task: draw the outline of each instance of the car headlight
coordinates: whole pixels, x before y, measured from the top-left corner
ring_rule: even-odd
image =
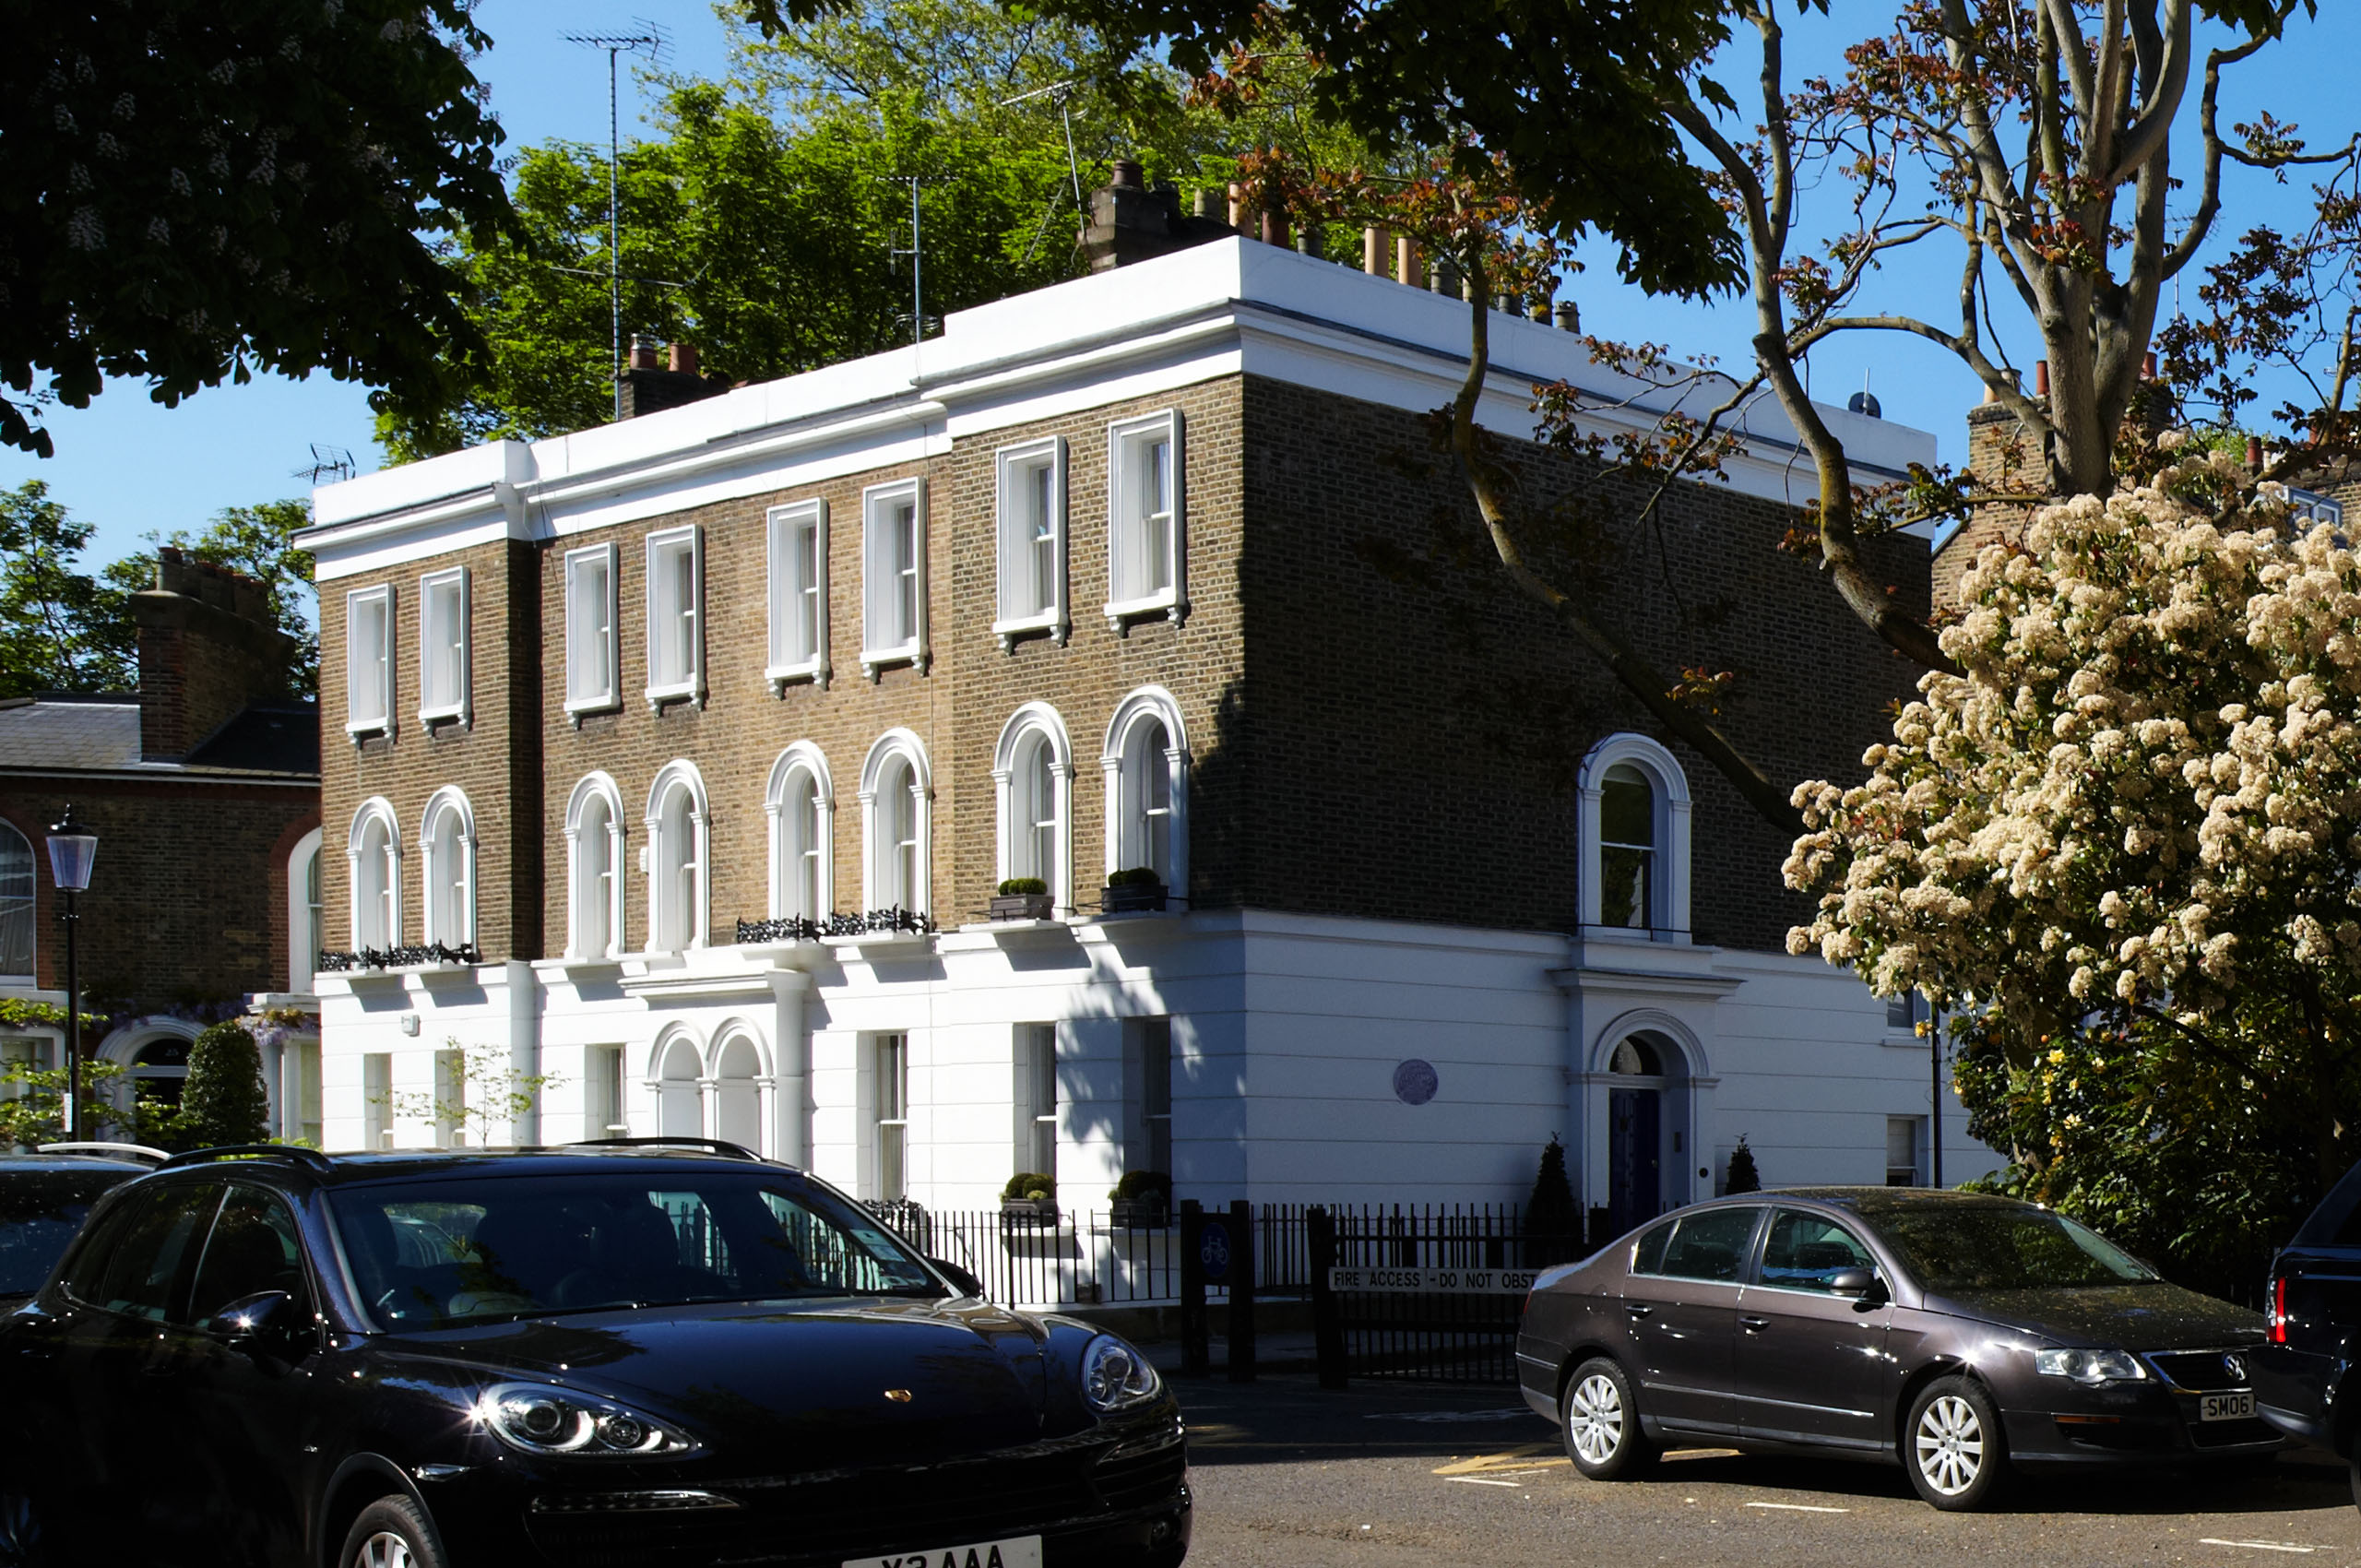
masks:
[[[550,1384],[512,1383],[489,1387],[480,1397],[474,1409],[477,1420],[512,1448],[532,1455],[613,1458],[685,1457],[702,1452],[702,1445],[682,1431],[618,1402]]]
[[[2131,1354],[2118,1349],[2047,1348],[2035,1351],[2035,1366],[2038,1374],[2061,1377],[2088,1385],[2143,1380],[2148,1373]]]
[[[1114,1336],[1100,1335],[1088,1343],[1082,1357],[1082,1389],[1086,1402],[1098,1412],[1111,1412],[1154,1398],[1162,1389],[1159,1376],[1144,1356],[1134,1348]]]

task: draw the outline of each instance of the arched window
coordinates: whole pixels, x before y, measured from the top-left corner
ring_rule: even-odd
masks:
[[[650,952],[676,952],[706,945],[709,837],[706,791],[696,768],[686,761],[674,761],[659,771],[647,803]]]
[[[667,1043],[659,1043],[657,1052],[659,1075],[654,1086],[658,1106],[658,1134],[666,1136],[705,1136],[701,1083],[702,1061],[695,1042],[684,1035],[675,1035]]]
[[[825,758],[810,742],[800,742],[789,747],[775,763],[765,792],[765,808],[770,823],[771,858],[770,918],[819,921],[833,908],[833,790]]]
[[[1188,884],[1187,800],[1188,753],[1176,702],[1164,689],[1149,686],[1133,694],[1118,707],[1101,760],[1108,788],[1108,872],[1150,867],[1174,894],[1185,897]]]
[[[421,834],[423,924],[422,941],[456,948],[471,944],[475,938],[475,840],[471,809],[465,795],[455,788],[445,788],[431,798],[422,818]]]
[[[351,943],[355,949],[388,950],[400,944],[402,927],[399,900],[401,847],[398,831],[390,803],[379,796],[364,802],[355,815],[347,850],[350,865],[351,909]]]
[[[860,798],[863,811],[867,864],[866,909],[896,909],[922,913],[930,910],[930,825],[931,779],[924,748],[913,732],[897,729],[878,739],[864,765]]]
[[[12,826],[0,822],[0,980],[30,984],[35,972],[35,872],[32,848],[28,838]]]
[[[326,944],[322,885],[322,831],[315,827],[299,841],[288,861],[289,960],[289,991],[308,993],[314,986],[318,955]]]
[[[1035,702],[1020,708],[1004,726],[996,750],[993,774],[999,801],[999,878],[1038,878],[1044,882],[1059,908],[1072,908],[1074,902],[1069,825],[1071,818],[1072,755],[1063,723],[1053,708]]]
[[[1683,772],[1669,750],[1647,737],[1625,732],[1600,742],[1586,757],[1580,771],[1581,917],[1584,927],[1650,934],[1660,940],[1688,940],[1691,801]]]
[[[565,826],[569,861],[569,932],[566,956],[596,959],[619,956],[624,932],[623,857],[625,837],[621,796],[611,778],[602,772],[586,777],[575,788],[569,802]]]

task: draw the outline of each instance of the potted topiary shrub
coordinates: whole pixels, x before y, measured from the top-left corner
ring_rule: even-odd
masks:
[[[998,895],[990,901],[990,917],[993,921],[1050,920],[1055,915],[1053,898],[1045,881],[1038,877],[1017,877],[1004,880],[999,884]]]
[[[1013,1176],[1003,1189],[1001,1209],[1003,1226],[1009,1228],[1026,1228],[1055,1227],[1060,1220],[1055,1197],[1055,1181],[1052,1176],[1037,1172],[1018,1172]]]
[[[1109,1228],[1117,1229],[1166,1228],[1169,1226],[1171,1178],[1163,1172],[1149,1170],[1126,1171],[1110,1193]]]
[[[1167,909],[1169,891],[1161,876],[1153,867],[1141,866],[1118,871],[1109,874],[1102,900],[1103,913],[1160,912]]]

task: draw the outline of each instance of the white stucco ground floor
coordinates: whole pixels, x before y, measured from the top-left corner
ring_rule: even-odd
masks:
[[[1125,1170],[1163,1170],[1179,1195],[1206,1202],[1484,1203],[1524,1200],[1549,1138],[1564,1141],[1578,1203],[1634,1219],[1718,1190],[1742,1135],[1766,1185],[1927,1180],[1930,1125],[1939,1123],[1946,1182],[1994,1169],[1949,1093],[1935,1118],[1928,1044],[1853,977],[1814,959],[1672,944],[1230,910],[977,927],[934,933],[319,977],[321,1135],[328,1149],[518,1143],[665,1134],[723,1137],[812,1169],[864,1198],[908,1197],[935,1209],[988,1207],[1015,1170],[1050,1170],[1064,1207],[1096,1209]]]

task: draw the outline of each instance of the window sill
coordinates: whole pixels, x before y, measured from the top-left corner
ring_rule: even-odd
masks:
[[[927,673],[931,661],[930,655],[922,646],[913,644],[891,648],[863,649],[860,657],[862,674],[874,683],[884,668],[896,665],[910,665],[921,674]]]
[[[391,739],[395,733],[395,727],[389,719],[376,719],[358,722],[348,722],[344,729],[350,740],[356,745],[370,738],[380,736]]]
[[[775,697],[783,695],[788,685],[808,683],[822,690],[827,689],[832,672],[825,661],[813,661],[801,664],[766,669],[765,678]]]
[[[1003,652],[1013,653],[1018,641],[1041,634],[1048,634],[1058,646],[1064,647],[1070,639],[1072,623],[1062,612],[1018,619],[995,621],[990,628],[1000,641]]]
[[[1174,589],[1133,600],[1108,602],[1102,610],[1111,628],[1119,636],[1126,636],[1130,625],[1135,622],[1159,617],[1169,619],[1176,626],[1184,623],[1188,612],[1188,602]]]
[[[668,705],[682,702],[693,702],[702,710],[706,702],[706,693],[701,680],[673,685],[647,687],[643,694],[652,713]]]
[[[1643,944],[1689,945],[1691,940],[1690,932],[1661,928],[1636,928],[1618,926],[1586,925],[1580,929],[1583,940]]]

